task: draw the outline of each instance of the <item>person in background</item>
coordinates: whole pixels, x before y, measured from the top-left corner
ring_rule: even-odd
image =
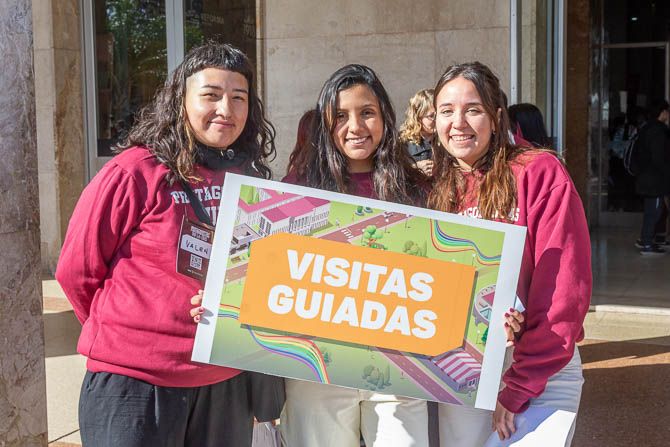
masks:
[[[87,369],[80,395],[79,420],[83,445],[96,447],[193,446],[251,446],[253,417],[248,376],[235,369],[196,363],[190,361],[196,327],[187,314],[191,306],[189,299],[201,286],[202,277],[180,268],[182,256],[193,263],[193,256],[181,250],[182,228],[197,228],[198,234],[208,234],[219,210],[221,187],[227,171],[267,178],[272,176],[266,160],[275,153],[273,126],[266,119],[254,86],[254,69],[243,52],[228,44],[207,44],[191,50],[140,115],[118,152],[85,188],[72,215],[55,275],[83,326],[77,351],[87,357]]]
[[[581,361],[576,344],[584,337],[583,322],[589,307],[592,283],[589,233],[582,204],[568,172],[553,151],[515,146],[509,139],[509,120],[498,78],[483,64],[475,62],[450,66],[439,80],[435,88],[436,130],[434,185],[428,199],[428,208],[525,226],[527,230],[517,293],[525,308],[525,324],[515,342],[512,362],[503,377],[504,388],[500,391],[495,412],[440,404],[440,441],[443,446],[478,447],[488,440],[489,445],[508,445],[510,437],[523,435],[523,419],[543,408],[577,412],[583,383]],[[574,429],[573,423],[566,446],[570,444]]]
[[[649,110],[650,115],[647,124],[640,129],[636,146],[640,148],[637,173],[635,177],[636,192],[643,197],[644,203],[643,219],[640,237],[636,242],[636,246],[640,248],[640,253],[645,256],[662,255],[667,251],[654,241],[656,226],[662,214],[664,197],[670,194],[670,128],[670,106],[666,100],[655,100]]]
[[[317,114],[316,109],[311,109],[303,114],[299,121],[296,138],[296,142],[293,150],[290,155],[287,170],[287,175],[295,176],[301,179],[305,174],[304,170],[306,161],[310,155],[310,151],[314,151],[314,147],[311,141],[311,133]]]
[[[425,89],[418,92],[410,99],[408,107],[405,113],[406,118],[400,129],[400,140],[407,146],[407,150],[419,169],[425,174],[430,177],[432,175],[433,163],[433,159],[432,142],[434,134],[435,111],[433,105],[433,93],[432,89]]]
[[[547,132],[541,111],[534,105],[529,103],[521,103],[509,106],[508,110],[512,132],[516,135],[518,135],[528,142],[535,148],[552,148],[552,141]]]

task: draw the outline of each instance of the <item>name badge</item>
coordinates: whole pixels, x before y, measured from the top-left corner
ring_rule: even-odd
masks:
[[[177,255],[177,272],[196,279],[204,285],[211,252],[214,232],[211,227],[191,221],[184,215],[181,225]]]

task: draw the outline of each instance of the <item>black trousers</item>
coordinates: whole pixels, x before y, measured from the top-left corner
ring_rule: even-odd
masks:
[[[148,446],[175,447],[250,447],[252,442],[253,419],[247,375],[243,373],[233,378],[213,385],[191,388],[160,387],[122,375],[107,373],[92,373],[87,371],[82,386],[79,405],[79,421],[83,446],[96,447],[144,447]]]
[[[644,246],[651,245],[654,241],[655,231],[656,225],[662,213],[663,197],[644,197],[644,205],[643,220],[640,239]]]

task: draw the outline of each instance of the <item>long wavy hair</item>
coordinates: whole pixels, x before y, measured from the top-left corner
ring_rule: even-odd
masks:
[[[400,129],[400,140],[405,143],[412,142],[416,144],[421,144],[422,136],[421,134],[422,128],[421,118],[434,108],[434,100],[433,89],[425,89],[419,91],[410,99],[408,107],[405,113],[405,120]]]
[[[310,152],[314,150],[314,146],[311,139],[312,135],[312,128],[318,116],[316,109],[311,109],[303,114],[299,121],[294,149],[290,155],[287,170],[287,174],[293,172],[299,178],[303,178],[305,174],[306,164],[310,156]]]
[[[516,206],[516,185],[510,162],[525,150],[512,144],[508,137],[510,127],[508,113],[504,106],[503,94],[499,80],[487,66],[478,62],[451,65],[440,78],[434,90],[435,100],[447,83],[460,77],[473,83],[481,99],[484,111],[494,124],[488,150],[482,158],[472,167],[483,176],[478,192],[478,208],[483,218],[510,221],[510,217]],[[449,212],[460,212],[465,196],[465,181],[461,170],[455,157],[451,155],[437,138],[434,154],[434,187],[428,199],[428,207]]]
[[[307,186],[339,192],[351,193],[353,189],[346,156],[338,149],[333,138],[336,126],[338,93],[357,85],[367,86],[378,100],[384,127],[381,140],[373,156],[373,183],[378,199],[403,203],[424,204],[426,179],[420,171],[413,168],[411,158],[401,146],[396,128],[396,116],[387,93],[374,71],[369,67],[358,64],[351,64],[338,69],[325,83],[319,95],[317,106],[317,118],[313,128],[312,141],[314,145],[306,164],[305,177]]]
[[[266,119],[262,103],[255,90],[253,67],[244,53],[230,44],[208,43],[189,51],[180,65],[168,76],[163,87],[158,90],[152,101],[140,110],[135,123],[125,140],[115,147],[116,151],[121,151],[134,146],[145,146],[154,154],[159,161],[169,169],[168,180],[171,184],[177,180],[202,180],[195,173],[197,139],[188,121],[185,106],[186,82],[191,75],[207,68],[215,68],[235,72],[244,76],[248,83],[249,93],[249,109],[247,121],[241,134],[231,146],[236,152],[244,152],[247,156],[241,166],[244,173],[270,179],[272,175],[267,163],[275,154],[275,130],[272,124]]]

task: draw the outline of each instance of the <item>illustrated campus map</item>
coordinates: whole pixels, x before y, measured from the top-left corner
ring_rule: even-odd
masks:
[[[502,366],[504,339],[502,314],[513,302],[523,241],[523,232],[513,232],[516,227],[386,203],[239,176],[229,176],[236,178],[237,187],[230,186],[227,178],[223,196],[234,216],[229,213],[226,220],[223,201],[205,295],[205,306],[212,311],[208,329],[198,330],[194,360],[284,376],[454,404],[491,408],[496,398],[477,400],[482,378],[484,355],[494,333],[496,338],[496,348],[495,359],[488,368],[492,375],[487,393],[496,393]],[[332,340],[241,325],[238,320],[252,244],[258,239],[282,232],[415,256],[473,266],[476,270],[472,300],[462,346],[432,357],[368,346],[355,345]],[[500,280],[504,248],[510,253],[505,281]],[[496,288],[504,282],[506,290],[505,303],[497,303]],[[447,220],[419,216],[418,212],[452,217]],[[238,199],[234,207],[229,202],[231,190]],[[244,183],[260,183],[274,186],[256,186]],[[210,281],[213,275],[223,280]],[[292,191],[311,191],[301,194]]]

